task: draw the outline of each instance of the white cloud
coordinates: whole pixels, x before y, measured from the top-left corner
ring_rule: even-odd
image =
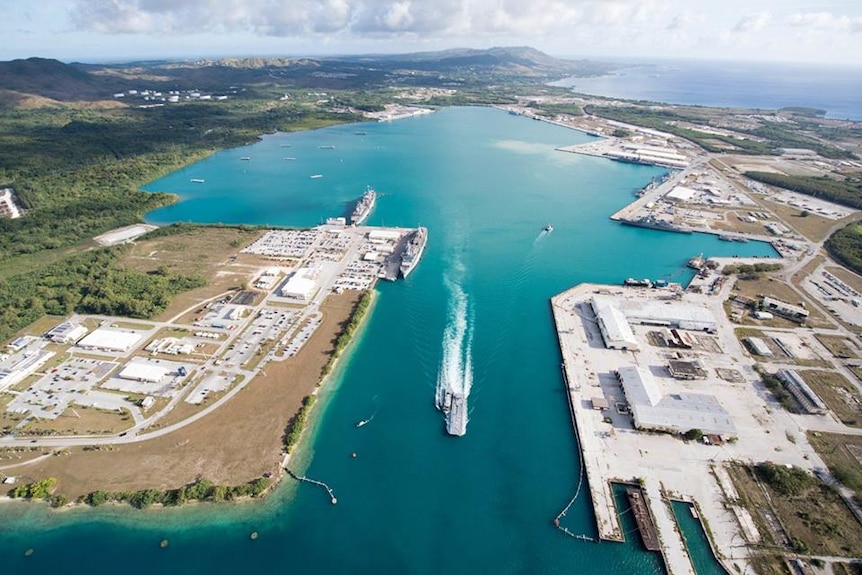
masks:
[[[855,33],[862,32],[862,17],[858,17],[852,18],[845,15],[838,16],[830,12],[820,12],[812,13],[796,13],[789,15],[786,19],[786,23],[791,26],[810,30],[848,32]]]
[[[733,29],[733,32],[740,33],[749,33],[762,31],[771,20],[771,14],[768,12],[760,12],[762,13],[750,14],[745,16],[737,22]]]

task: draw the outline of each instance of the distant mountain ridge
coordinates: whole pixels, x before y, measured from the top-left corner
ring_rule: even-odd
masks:
[[[595,64],[557,59],[533,48],[521,46],[484,49],[459,48],[439,51],[404,54],[337,56],[315,58],[265,57],[244,57],[179,61],[153,61],[103,65],[73,63],[67,64],[54,59],[36,58],[0,62],[0,89],[50,98],[61,101],[107,99],[115,92],[141,88],[218,90],[230,85],[276,84],[289,88],[313,88],[352,89],[382,87],[402,82],[413,72],[420,78],[435,78],[439,83],[468,81],[474,84],[510,78],[521,78],[532,81],[577,74]]]

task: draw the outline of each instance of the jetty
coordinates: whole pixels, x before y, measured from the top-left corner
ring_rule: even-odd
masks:
[[[316,485],[326,490],[330,497],[332,505],[338,504],[333,489],[324,482],[312,479],[305,476],[300,476],[296,474],[289,469],[285,467],[285,471],[294,479],[301,482],[305,482]]]

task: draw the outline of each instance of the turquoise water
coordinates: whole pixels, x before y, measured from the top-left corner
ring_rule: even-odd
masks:
[[[727,575],[727,571],[719,564],[713,553],[701,522],[692,515],[691,510],[693,506],[689,503],[681,501],[673,501],[672,506],[675,517],[685,540],[686,547],[691,557],[697,575]]]
[[[548,301],[551,296],[581,281],[620,283],[627,276],[687,280],[684,262],[693,255],[776,255],[770,245],[722,242],[708,235],[681,235],[621,226],[606,218],[662,170],[557,152],[553,148],[588,140],[581,133],[484,108],[453,108],[428,116],[390,123],[341,126],[313,132],[270,136],[250,147],[228,151],[151,184],[147,189],[179,192],[185,201],[152,213],[148,219],[158,223],[181,220],[307,225],[348,210],[369,183],[382,193],[369,224],[428,226],[430,238],[423,261],[407,281],[381,285],[373,314],[334,386],[306,453],[308,475],[331,484],[339,500],[335,507],[318,487],[289,485],[264,505],[246,509],[203,507],[186,515],[154,511],[125,514],[145,521],[102,519],[101,510],[60,522],[43,520],[44,510],[0,523],[0,557],[14,572],[51,573],[73,564],[83,573],[243,573],[252,568],[315,573],[552,573],[651,574],[664,572],[656,554],[640,551],[639,542],[591,544],[567,538],[551,522],[573,494],[578,481],[578,454],[559,371],[560,359]],[[448,437],[434,405],[434,391],[445,348],[471,363],[470,420],[465,438]],[[596,535],[591,505],[584,494],[562,521],[572,532]],[[463,337],[447,338],[447,329],[461,322]],[[376,413],[372,423],[356,429],[355,422]],[[539,233],[549,221],[556,229],[549,235]],[[257,542],[247,539],[252,528],[261,534]],[[171,540],[169,549],[158,549],[159,539]],[[22,557],[25,548],[36,549],[31,558]]]

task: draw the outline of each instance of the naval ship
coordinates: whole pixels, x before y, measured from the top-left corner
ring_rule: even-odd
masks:
[[[370,187],[367,187],[365,192],[354,209],[350,217],[350,223],[354,225],[359,225],[367,219],[374,207],[376,199],[376,191]]]
[[[462,436],[466,434],[466,426],[468,421],[467,414],[467,399],[465,395],[447,389],[443,391],[442,396],[438,391],[437,404],[437,408],[445,414],[446,429],[449,434],[455,436]]]
[[[649,215],[633,220],[621,219],[620,222],[624,225],[649,229],[687,234],[691,234],[691,231],[664,220]]]
[[[427,228],[423,227],[419,227],[416,231],[413,232],[402,255],[402,260],[400,266],[400,276],[406,279],[418,263],[424,251],[428,237]]]

